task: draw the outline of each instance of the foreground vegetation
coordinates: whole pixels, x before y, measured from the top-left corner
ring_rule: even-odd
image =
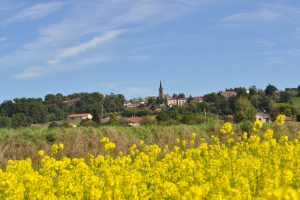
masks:
[[[37,164],[32,164],[32,159],[16,160],[9,160],[3,170],[0,171],[0,199],[7,199],[298,199],[300,195],[300,156],[300,138],[299,125],[284,124],[284,116],[277,118],[276,124],[271,124],[264,126],[258,121],[253,124],[251,133],[241,132],[230,123],[226,123],[219,127],[218,131],[208,130],[207,134],[201,133],[208,127],[198,127],[182,126],[180,132],[178,127],[168,127],[169,131],[174,130],[175,134],[170,138],[171,132],[166,132],[166,136],[162,134],[157,134],[155,139],[151,138],[156,134],[145,135],[141,134],[131,135],[132,140],[125,145],[125,138],[120,135],[109,134],[101,135],[96,141],[93,137],[93,145],[97,146],[97,152],[92,151],[85,157],[80,158],[68,155],[69,144],[60,143],[56,140],[50,149],[40,149],[36,154],[38,158]],[[124,151],[119,149],[123,142]],[[187,132],[193,128],[195,132]],[[137,139],[145,137],[145,141]],[[95,133],[85,133],[90,136]],[[156,141],[160,144],[150,143]],[[62,141],[67,138],[57,139]]]

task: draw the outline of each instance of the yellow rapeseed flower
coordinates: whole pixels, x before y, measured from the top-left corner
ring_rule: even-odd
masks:
[[[100,139],[100,143],[106,143],[110,142],[109,138],[107,137],[103,137]]]
[[[253,131],[256,132],[257,132],[262,128],[263,124],[261,120],[256,120],[253,125]]]
[[[267,140],[269,140],[273,138],[273,133],[275,132],[271,129],[267,129],[264,134],[264,138]]]
[[[275,122],[278,126],[282,126],[285,122],[285,115],[280,114],[280,115],[277,116]]]
[[[39,156],[44,156],[45,153],[44,150],[39,150],[38,153]]]
[[[227,135],[232,135],[235,133],[232,131],[233,127],[232,123],[228,122],[227,122],[225,123],[224,123],[220,131],[222,134]]]

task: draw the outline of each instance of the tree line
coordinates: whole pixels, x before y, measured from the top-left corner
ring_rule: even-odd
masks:
[[[76,113],[91,113],[95,119],[99,119],[101,114],[112,112],[121,112],[123,109],[123,105],[126,98],[121,94],[114,94],[104,95],[95,91],[94,93],[76,93],[69,95],[65,96],[61,94],[47,94],[44,98],[18,98],[11,100],[7,100],[0,104],[0,127],[13,127],[13,128],[30,126],[31,124],[44,123],[53,121],[57,121],[65,119],[69,114]]]

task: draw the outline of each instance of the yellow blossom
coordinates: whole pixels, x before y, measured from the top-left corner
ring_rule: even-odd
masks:
[[[44,152],[45,154],[44,150],[39,150],[38,153],[39,156],[44,156]]]
[[[285,122],[285,115],[280,114],[280,115],[277,116],[275,122],[278,126],[282,126]]]
[[[227,135],[232,135],[235,133],[232,131],[233,127],[232,123],[228,122],[227,122],[225,123],[224,123],[220,131],[222,134]]]
[[[253,131],[256,132],[257,132],[262,128],[263,124],[261,120],[256,120],[254,123],[253,127]]]

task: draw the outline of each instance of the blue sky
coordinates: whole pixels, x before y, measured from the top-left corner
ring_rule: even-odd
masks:
[[[67,94],[79,92],[123,93],[127,98],[157,95],[160,79],[166,90],[170,94],[183,92],[195,96],[232,87],[255,85],[263,89],[269,82],[282,89],[286,87],[297,87],[300,83],[300,2],[295,0],[245,0],[241,1],[231,0],[95,0],[36,1],[0,0],[0,86],[1,90],[0,101],[21,97],[42,97],[49,93],[60,93]]]

